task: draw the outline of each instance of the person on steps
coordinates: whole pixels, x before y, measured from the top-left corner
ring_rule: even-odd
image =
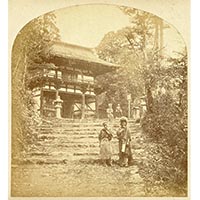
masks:
[[[115,110],[115,115],[116,119],[119,119],[122,115],[122,110],[119,103],[118,105],[117,103],[116,112]]]
[[[107,116],[110,122],[112,122],[114,118],[113,113],[112,103],[109,103],[108,106],[107,110],[106,108]]]
[[[131,138],[130,131],[127,127],[127,125],[128,121],[126,117],[121,117],[120,122],[120,127],[117,132],[117,136],[119,143],[119,162],[120,166],[124,167],[128,167],[129,164],[131,164],[132,160],[131,146],[130,141],[131,143]]]
[[[103,124],[103,128],[100,132],[99,136],[100,150],[100,157],[103,165],[106,166],[106,165],[111,166],[112,164],[112,150],[111,141],[113,136],[109,129],[108,130],[108,125],[105,121]]]

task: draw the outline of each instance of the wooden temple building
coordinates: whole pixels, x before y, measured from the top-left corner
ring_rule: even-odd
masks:
[[[95,80],[97,76],[116,70],[119,66],[112,64],[101,59],[96,54],[94,49],[84,47],[65,43],[61,42],[55,42],[45,51],[45,55],[44,59],[46,63],[49,63],[48,67],[42,69],[42,76],[40,73],[40,78],[36,77],[38,81],[34,81],[33,93],[36,104],[36,108],[40,113],[42,115],[47,117],[68,118],[77,118],[82,119],[90,117],[95,117],[97,113],[97,92],[98,86]]]

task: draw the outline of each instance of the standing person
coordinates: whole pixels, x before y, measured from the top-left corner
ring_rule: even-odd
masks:
[[[131,137],[129,129],[128,130],[127,125],[128,121],[126,117],[122,117],[120,120],[120,127],[118,131],[117,132],[117,137],[119,141],[119,162],[120,166],[123,166],[128,167],[128,166],[132,161],[131,144],[130,145],[131,139]]]
[[[120,118],[122,115],[122,110],[119,103],[116,108],[115,115],[116,118]]]
[[[112,121],[114,117],[113,114],[113,112],[112,103],[109,103],[108,106],[107,111],[106,109],[108,119],[110,120],[108,121]]]
[[[100,148],[100,157],[104,166],[109,165],[107,166],[111,166],[112,164],[112,159],[111,161],[112,154],[112,150],[111,141],[113,136],[110,131],[109,132],[108,126],[106,122],[103,123],[103,128],[100,132],[99,136]]]

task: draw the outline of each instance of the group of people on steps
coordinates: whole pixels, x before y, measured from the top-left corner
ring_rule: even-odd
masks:
[[[120,127],[117,131],[116,133],[118,141],[119,151],[119,158],[118,162],[121,167],[128,167],[132,162],[131,142],[131,138],[130,131],[127,126],[128,121],[126,117],[121,117],[120,120]],[[113,137],[113,135],[109,129],[108,130],[108,126],[107,122],[104,122],[103,124],[103,128],[100,132],[99,136],[100,150],[100,157],[103,165],[106,166],[112,166],[112,146],[111,142]]]

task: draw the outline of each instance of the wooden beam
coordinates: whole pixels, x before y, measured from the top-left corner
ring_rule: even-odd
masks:
[[[81,119],[85,119],[85,93],[83,90],[82,95],[82,110]]]

